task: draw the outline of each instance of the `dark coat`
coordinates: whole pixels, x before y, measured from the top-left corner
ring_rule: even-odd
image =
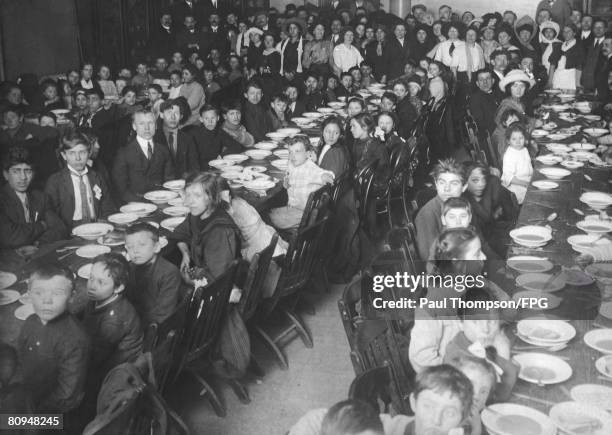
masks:
[[[601,63],[605,61],[605,59],[602,50],[601,44],[596,47],[595,48],[593,40],[591,44],[585,47],[583,46],[586,54],[582,70],[581,81],[582,86],[587,90],[593,90],[595,87],[595,75],[597,70]]]
[[[492,134],[495,129],[496,125],[494,120],[496,111],[503,97],[500,92],[494,89],[491,93],[487,94],[477,88],[471,96],[469,105],[470,111],[478,127],[480,133],[487,133]]]
[[[36,242],[47,243],[63,239],[67,236],[68,232],[63,222],[53,211],[45,195],[39,191],[31,191],[27,193],[30,213],[30,222],[26,223],[23,207],[21,201],[11,187],[7,184],[0,189],[0,247],[7,248],[16,248],[27,245],[32,245]]]
[[[302,115],[306,110],[304,105],[302,101],[298,100],[296,102],[295,108],[292,112],[288,103],[287,112],[287,119],[290,119],[289,120],[294,117],[301,117]]]
[[[75,198],[74,187],[69,169],[65,168],[49,177],[45,188],[45,192],[50,201],[50,205],[68,228],[72,228],[75,205]],[[88,169],[87,176],[92,192],[96,217],[98,219],[105,217],[114,212],[116,209],[112,199],[109,187],[104,179],[93,170]],[[97,196],[95,191],[95,186],[99,187],[102,195]]]
[[[166,135],[162,128],[158,128],[153,139],[155,143],[161,143],[169,149],[175,171],[175,177],[182,178],[188,173],[200,169],[198,162],[198,156],[196,150],[196,145],[192,135],[180,130],[177,131],[176,136],[177,150],[175,155],[170,149]]]
[[[350,162],[348,152],[344,146],[340,144],[336,144],[329,149],[325,154],[319,166],[323,169],[333,172],[336,179],[338,178],[348,170],[350,166]]]
[[[408,38],[408,34],[404,39],[404,45],[402,46],[394,35],[388,38],[388,42],[386,47],[387,51],[387,80],[391,80],[404,74],[404,67],[405,65],[411,57],[411,43]]]
[[[173,178],[175,173],[170,152],[167,147],[161,144],[154,144],[154,149],[151,161],[147,159],[136,139],[134,139],[124,147],[118,151],[112,171],[112,178],[116,189],[122,201],[127,202],[141,200],[141,196],[146,192],[157,189],[165,182]]]
[[[208,162],[215,159],[221,155],[239,153],[244,152],[244,147],[234,139],[221,128],[216,128],[213,132],[202,125],[190,130],[195,143],[195,148],[200,170],[208,170]]]
[[[266,111],[262,105],[255,105],[247,101],[243,107],[242,117],[244,125],[248,132],[253,135],[256,142],[262,141],[266,139],[266,134],[272,131],[272,126],[269,118],[266,113]]]
[[[396,110],[398,117],[399,124],[398,129],[400,136],[406,138],[409,136],[418,116],[416,109],[410,101],[408,97],[404,97],[402,100],[397,102]]]
[[[608,59],[604,59],[599,65],[595,75],[595,86],[599,100],[605,103],[609,103],[612,98],[612,93],[609,89],[608,82],[608,77],[611,70],[612,72],[612,57],[608,57]]]
[[[168,57],[174,49],[176,42],[176,32],[172,26],[169,31],[164,28],[159,24],[151,32],[148,43],[148,52],[152,59],[161,56]],[[177,24],[181,23],[174,23]]]

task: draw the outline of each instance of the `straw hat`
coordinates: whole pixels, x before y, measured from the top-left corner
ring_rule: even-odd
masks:
[[[509,71],[504,78],[500,80],[499,86],[502,91],[505,91],[507,85],[516,82],[520,81],[528,83],[530,89],[535,85],[535,81],[527,75],[524,71],[517,69]]]

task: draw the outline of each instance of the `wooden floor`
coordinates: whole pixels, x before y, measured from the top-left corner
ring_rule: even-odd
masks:
[[[265,376],[261,382],[252,381],[248,386],[252,402],[247,405],[242,404],[228,387],[218,386],[227,405],[227,418],[218,418],[205,398],[198,396],[198,391],[192,379],[183,379],[170,395],[171,406],[183,417],[193,434],[237,435],[248,434],[283,435],[307,410],[328,406],[346,398],[354,373],[349,357],[349,348],[337,308],[337,302],[342,293],[343,285],[333,285],[329,293],[319,295],[315,301],[316,315],[303,314],[303,318],[312,333],[314,344],[313,349],[307,349],[299,339],[294,340],[285,349],[290,368],[285,372],[268,356],[260,342],[255,344],[256,355],[263,356]]]

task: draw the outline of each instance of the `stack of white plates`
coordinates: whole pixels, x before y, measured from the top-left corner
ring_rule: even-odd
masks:
[[[552,347],[564,345],[574,338],[576,334],[575,328],[569,323],[562,320],[542,319],[534,319],[530,318],[518,322],[517,327],[517,331],[519,338],[528,343],[536,346],[545,347]]]
[[[513,230],[509,233],[511,237],[516,243],[526,247],[542,247],[552,239],[552,233],[551,229],[540,226],[530,225],[519,228]]]
[[[86,240],[95,240],[102,236],[103,236],[112,231],[113,231],[114,227],[112,225],[104,223],[89,223],[87,224],[79,225],[73,229],[72,234],[78,237],[80,237]]]
[[[153,191],[145,193],[144,198],[156,204],[163,204],[179,196],[178,192],[174,191],[166,190],[156,190],[158,191]]]

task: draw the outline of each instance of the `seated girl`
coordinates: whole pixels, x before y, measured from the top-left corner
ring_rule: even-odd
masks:
[[[322,134],[317,149],[318,153],[316,162],[322,169],[333,172],[336,179],[346,172],[349,168],[350,163],[348,153],[342,141],[342,134],[343,128],[341,119],[337,117],[329,117],[323,123],[321,129]]]
[[[390,112],[381,112],[377,118],[377,126],[374,135],[380,139],[384,144],[389,154],[390,154],[399,146],[406,143],[404,139],[398,135],[397,131],[398,119],[394,113]]]
[[[371,115],[367,113],[361,113],[350,120],[351,130],[354,139],[353,156],[357,173],[374,161],[378,162],[376,169],[376,174],[374,180],[374,184],[377,190],[385,190],[388,181],[389,171],[389,156],[386,148],[379,139],[373,136],[375,127],[374,121]]]
[[[494,152],[497,152],[496,160],[499,162],[501,170],[501,164],[506,147],[505,133],[507,128],[511,125],[517,122],[523,122],[524,120],[520,113],[514,109],[508,109],[501,115],[500,120],[491,136],[491,142]]]
[[[502,177],[501,180],[504,186],[506,187],[516,195],[519,204],[523,203],[533,172],[530,155],[526,147],[526,133],[523,127],[519,124],[512,124],[506,131],[505,135],[507,147],[503,157]]]
[[[222,106],[222,115],[224,119],[222,129],[245,148],[249,148],[253,146],[255,142],[254,138],[246,129],[246,127],[241,124],[242,110],[240,102],[236,100],[223,103]]]

